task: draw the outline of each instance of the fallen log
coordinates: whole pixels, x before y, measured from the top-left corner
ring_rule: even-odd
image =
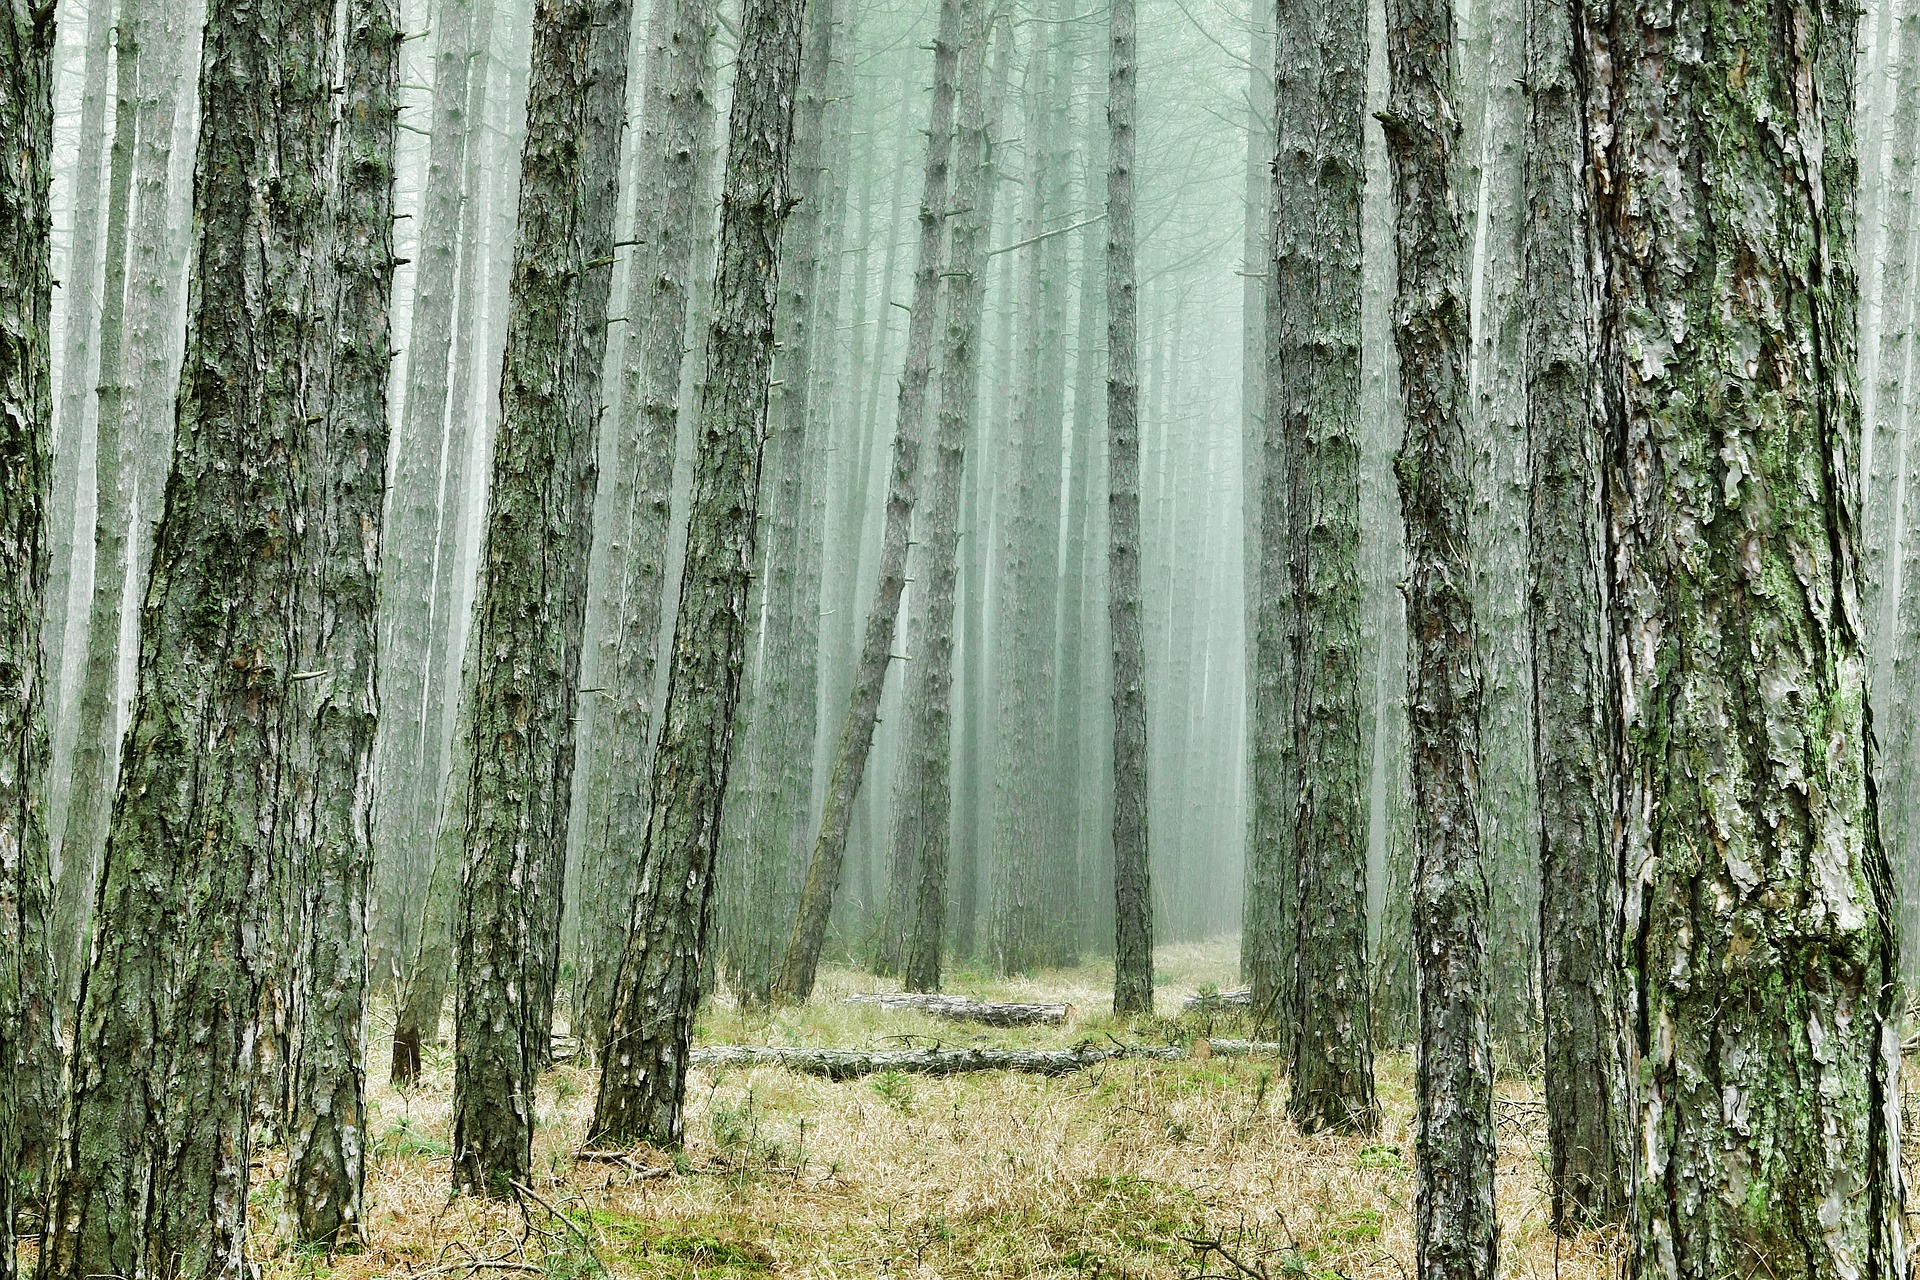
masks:
[[[854,1049],[726,1045],[694,1049],[689,1064],[696,1068],[774,1066],[840,1081],[887,1072],[945,1076],[971,1072],[1002,1070],[1058,1076],[1104,1063],[1128,1059],[1162,1061],[1202,1060],[1211,1056],[1278,1056],[1283,1047],[1275,1043],[1240,1040],[1197,1040],[1192,1047],[1126,1044],[1103,1046],[1088,1042],[1066,1049],[1032,1049],[940,1048],[873,1051]]]
[[[1183,1004],[1183,1013],[1214,1013],[1243,1012],[1251,1009],[1252,995],[1250,986],[1222,991],[1205,992],[1186,998]]]
[[[889,1010],[917,1010],[947,1020],[972,1022],[995,1026],[1015,1026],[1063,1023],[1072,1015],[1071,1004],[996,1002],[974,1000],[963,996],[926,993],[890,993],[847,997],[847,1003],[877,1004]]]

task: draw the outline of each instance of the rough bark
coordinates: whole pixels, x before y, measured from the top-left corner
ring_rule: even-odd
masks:
[[[614,481],[618,541],[609,551],[609,572],[618,576],[618,602],[601,639],[600,674],[586,790],[588,813],[582,852],[581,994],[578,1033],[597,1051],[604,1041],[645,832],[654,712],[654,680],[666,585],[672,479],[687,342],[690,285],[697,268],[695,228],[706,193],[699,178],[711,130],[707,97],[715,19],[709,0],[654,0],[635,175],[636,215],[626,294],[628,331],[622,355],[618,471]]]
[[[1601,463],[1605,425],[1595,379],[1597,299],[1592,271],[1582,95],[1575,74],[1575,9],[1565,0],[1529,0],[1526,13],[1527,72],[1530,95],[1526,142],[1524,287],[1528,452],[1532,481],[1529,517],[1530,617],[1538,826],[1545,1085],[1555,1227],[1562,1232],[1621,1219],[1627,1210],[1632,1169],[1629,1081],[1620,967],[1621,883],[1613,820],[1618,742],[1610,704],[1609,659],[1602,590]]]
[[[877,585],[862,640],[848,707],[838,738],[821,822],[793,926],[771,994],[782,1003],[802,1003],[811,992],[843,864],[856,799],[863,781],[893,649],[900,599],[905,586],[909,533],[916,496],[916,475],[931,375],[936,313],[941,293],[942,251],[949,206],[948,193],[959,40],[959,0],[942,0],[933,54],[933,90],[929,116],[927,160],[920,203],[918,255],[908,329],[906,358],[901,376]]]
[[[1661,16],[1609,3],[1590,10],[1581,70],[1590,90],[1589,141],[1602,286],[1600,364],[1609,429],[1608,532],[1622,736],[1626,948],[1639,1083],[1633,1267],[1638,1275],[1705,1276],[1761,1267],[1779,1278],[1902,1275],[1898,1076],[1900,998],[1891,875],[1879,835],[1859,603],[1853,91],[1856,7],[1815,1],[1748,9],[1702,0]]]
[[[1360,524],[1360,426],[1361,214],[1366,57],[1364,0],[1280,5],[1276,31],[1274,232],[1268,282],[1277,299],[1268,336],[1270,393],[1266,429],[1283,455],[1289,526],[1265,534],[1286,541],[1291,581],[1293,775],[1255,779],[1281,791],[1281,811],[1290,813],[1292,858],[1295,935],[1291,998],[1295,1036],[1288,1113],[1304,1133],[1332,1127],[1371,1131],[1379,1116],[1374,1096],[1367,980],[1367,856],[1362,754]]]
[[[461,1189],[498,1196],[530,1174],[536,1074],[547,1057],[558,946],[598,435],[629,37],[629,0],[541,0],[535,11],[518,221],[501,380],[501,408],[474,621],[476,666],[465,826],[466,867],[456,914],[454,1182]]]
[[[804,0],[746,0],[732,105],[704,381],[696,423],[693,486],[662,733],[652,766],[651,813],[627,939],[618,974],[591,1134],[617,1140],[677,1144],[682,1134],[686,1067],[709,941],[712,891],[747,630],[762,455],[765,439],[782,226],[790,205],[788,184]]]
[[[176,441],[147,591],[134,709],[103,864],[94,960],[83,986],[62,1155],[57,1162],[40,1274],[70,1280],[103,1274],[242,1277],[259,1000],[277,953],[272,896],[282,890],[280,809],[297,654],[294,642],[302,530],[316,519],[295,476],[326,465],[311,423],[326,407],[314,356],[321,345],[335,6],[315,1],[238,6],[215,0],[208,13],[200,86],[202,126],[196,167],[191,299]],[[276,199],[255,198],[270,183]]]
[[[1460,126],[1453,115],[1453,16],[1447,0],[1387,0],[1389,99],[1384,119],[1396,199],[1395,239],[1399,281],[1394,326],[1407,434],[1396,465],[1406,532],[1409,732],[1414,815],[1412,921],[1419,999],[1417,1078],[1415,1231],[1420,1280],[1491,1280],[1497,1273],[1491,1047],[1486,1005],[1486,929],[1490,892],[1477,818],[1480,696],[1468,526],[1471,498],[1466,341],[1470,333],[1464,284],[1465,248],[1450,174]]]
[[[367,914],[372,865],[373,757],[378,711],[378,600],[389,431],[387,393],[391,356],[392,224],[400,35],[395,0],[349,0],[342,46],[343,81],[332,185],[331,312],[325,333],[327,412],[315,426],[298,605],[293,710],[295,737],[287,817],[296,900],[285,1193],[296,1239],[331,1250],[357,1243],[361,1232],[367,1133],[362,1035],[368,983]]]
[[[1073,1010],[1070,1004],[1029,1003],[978,1001],[961,996],[906,992],[850,996],[846,1003],[879,1005],[889,1010],[918,1010],[947,1020],[975,1022],[996,1026],[1018,1026],[1065,1022]]]
[[[0,1280],[16,1276],[15,1212],[38,1201],[44,1182],[60,1066],[56,1045],[55,978],[49,946],[50,867],[40,799],[49,748],[43,720],[41,626],[48,575],[47,509],[51,494],[51,182],[53,138],[53,8],[12,0],[0,8]]]
[[[947,877],[953,831],[951,768],[954,631],[959,564],[960,510],[968,438],[972,431],[978,403],[979,341],[985,293],[986,239],[991,225],[996,183],[985,97],[985,71],[990,20],[986,0],[960,0],[957,117],[954,162],[957,169],[939,393],[927,503],[922,510],[921,556],[908,644],[913,660],[906,673],[906,731],[893,800],[894,867],[912,869],[911,924],[905,931],[904,984],[912,992],[938,992],[946,930]]]
[[[1140,585],[1139,456],[1134,205],[1136,57],[1134,0],[1110,0],[1109,43],[1106,291],[1108,311],[1107,419],[1109,472],[1108,533],[1109,613],[1113,647],[1113,833],[1115,880],[1115,1013],[1153,1012],[1152,909],[1148,839],[1147,713]]]

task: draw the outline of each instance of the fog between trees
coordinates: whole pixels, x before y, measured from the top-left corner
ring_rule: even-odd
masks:
[[[474,1197],[533,1194],[537,1082],[560,1054],[595,1066],[592,1146],[681,1145],[700,1002],[779,1010],[806,1003],[826,966],[860,968],[919,993],[1110,962],[1118,1039],[1004,1059],[781,1057],[827,1076],[1188,1059],[1194,1026],[1155,1021],[1154,945],[1237,936],[1248,1054],[1277,1057],[1298,1133],[1377,1129],[1376,1054],[1416,1053],[1414,1238],[1420,1280],[1497,1275],[1495,1063],[1540,1077],[1554,1228],[1618,1224],[1636,1275],[1903,1276],[1900,1043],[1920,910],[1920,541],[1908,517],[1920,162],[1920,10],[1907,0],[1639,7],[1540,0],[1303,0],[1248,10],[1208,0],[59,0],[7,0],[0,32],[0,736],[0,1200],[26,1250],[0,1250],[0,1276],[241,1276],[248,1266],[249,1154],[284,1148],[284,1221],[324,1253],[364,1234],[369,1071],[412,1087],[437,1042],[453,1049],[451,1185]]]

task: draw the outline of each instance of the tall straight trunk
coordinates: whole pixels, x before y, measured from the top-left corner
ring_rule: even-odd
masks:
[[[716,14],[711,0],[655,0],[648,28],[648,50],[635,176],[636,215],[627,285],[628,330],[622,354],[616,511],[620,539],[609,551],[609,573],[618,576],[618,603],[604,631],[587,784],[588,819],[582,847],[581,999],[577,1031],[596,1054],[604,1043],[650,803],[649,757],[655,716],[654,681],[666,586],[672,481],[686,354],[691,279],[706,264],[696,261],[696,228],[705,199],[702,158],[710,145],[707,102]]]
[[[1417,967],[1418,1009],[1415,1230],[1419,1280],[1492,1280],[1497,1273],[1491,1040],[1486,1005],[1486,930],[1491,896],[1477,817],[1480,704],[1468,524],[1472,496],[1468,431],[1466,249],[1452,186],[1452,166],[1460,127],[1449,106],[1454,94],[1452,13],[1448,0],[1386,0],[1389,101],[1383,118],[1393,176],[1398,287],[1394,326],[1407,434],[1396,467],[1406,533],[1409,734],[1414,816],[1412,935]]]
[[[1106,291],[1108,311],[1107,413],[1109,472],[1109,609],[1113,646],[1113,828],[1116,921],[1114,1009],[1117,1014],[1153,1012],[1152,909],[1148,839],[1148,776],[1144,641],[1141,627],[1137,349],[1134,210],[1135,16],[1133,0],[1110,0],[1109,50]]]
[[[328,178],[334,73],[334,5],[303,1],[240,7],[218,0],[209,7],[200,84],[202,129],[196,166],[192,298],[171,473],[147,590],[135,703],[104,858],[93,962],[83,984],[62,1154],[56,1165],[40,1274],[70,1280],[105,1274],[246,1276],[245,1218],[260,999],[280,952],[274,896],[284,890],[282,804],[299,670],[295,631],[303,550],[297,532],[321,521],[297,478],[328,475],[324,380],[329,236]],[[254,198],[269,183],[276,200]]]
[[[418,205],[414,280],[405,377],[393,466],[393,489],[381,594],[381,719],[377,750],[377,888],[383,907],[400,917],[393,945],[403,957],[412,950],[407,924],[417,913],[417,886],[423,870],[430,874],[439,796],[437,727],[427,714],[426,697],[439,676],[433,657],[440,575],[453,572],[438,556],[437,527],[456,515],[445,481],[460,468],[459,441],[447,428],[449,365],[461,275],[459,257],[468,136],[479,125],[470,115],[470,84],[486,77],[485,48],[477,43],[476,7],[488,12],[491,0],[441,0],[434,10],[435,47],[427,165]]]
[[[823,446],[809,408],[814,299],[821,275],[828,196],[824,171],[826,104],[833,52],[833,0],[812,0],[807,12],[791,162],[792,215],[783,228],[781,291],[776,317],[776,358],[769,398],[767,468],[762,483],[766,512],[762,580],[765,597],[761,664],[753,691],[755,712],[749,763],[754,785],[744,791],[741,927],[734,942],[742,994],[761,1003],[768,1001],[780,954],[782,927],[792,915],[796,874],[810,822],[816,690],[810,677],[817,669],[819,599],[806,590],[822,551],[812,503]]]
[[[61,383],[53,420],[54,478],[52,518],[65,526],[55,531],[43,635],[45,651],[57,655],[50,667],[53,755],[47,818],[51,835],[64,836],[73,744],[65,723],[70,716],[76,669],[85,655],[66,654],[73,578],[82,534],[76,526],[81,492],[89,481],[81,464],[95,386],[99,316],[104,258],[101,236],[107,205],[101,196],[111,135],[107,124],[116,12],[115,0],[89,0],[82,57],[80,103],[70,198],[72,223],[62,282],[65,306],[64,331],[54,358],[60,365]],[[61,895],[68,896],[69,861],[60,856]],[[56,964],[67,959],[56,952]]]
[[[420,1073],[422,1044],[436,1040],[452,961],[452,918],[460,865],[469,757],[460,752],[460,718],[470,703],[466,635],[473,578],[466,551],[472,508],[469,496],[477,417],[484,418],[484,397],[476,392],[476,358],[490,343],[477,339],[462,344],[455,358],[439,489],[432,613],[421,717],[423,759],[418,766],[419,783],[431,791],[433,807],[423,865],[392,868],[409,888],[424,870],[419,892],[395,893],[398,909],[407,913],[394,936],[395,1018],[389,1073],[393,1085],[411,1084]],[[491,251],[482,224],[492,211],[482,184],[487,176],[483,148],[467,147],[464,153],[457,328],[484,334],[493,309],[487,305]],[[485,129],[491,78],[491,34],[499,5],[483,0],[470,35],[466,119],[476,129]]]
[[[1362,743],[1360,526],[1361,518],[1361,231],[1366,73],[1366,0],[1279,5],[1276,31],[1274,237],[1268,271],[1277,302],[1269,335],[1271,393],[1267,431],[1280,439],[1288,496],[1286,537],[1293,610],[1292,727],[1296,776],[1255,780],[1280,790],[1282,810],[1291,812],[1294,883],[1296,935],[1291,1007],[1295,1014],[1288,1112],[1303,1133],[1329,1128],[1371,1130],[1376,1124],[1367,981],[1367,857]]]
[[[908,991],[939,991],[946,930],[947,878],[953,827],[951,784],[953,658],[962,489],[968,436],[972,433],[978,402],[979,342],[985,290],[986,238],[992,222],[996,175],[986,101],[985,70],[991,21],[985,0],[961,0],[959,19],[958,114],[954,160],[957,170],[940,383],[939,410],[932,442],[934,454],[923,521],[919,583],[909,629],[911,662],[906,675],[907,725],[893,803],[894,866],[915,868],[903,957],[904,985]]]
[[[1636,1273],[1690,1278],[1761,1266],[1778,1278],[1901,1275],[1898,954],[1890,871],[1879,831],[1859,608],[1853,113],[1856,7],[1815,2],[1755,11],[1689,4],[1661,17],[1609,3],[1591,11],[1580,73],[1591,94],[1589,148],[1602,279],[1600,352],[1611,471],[1606,502],[1622,738],[1626,939],[1638,1075],[1639,1179],[1632,1216]],[[1689,73],[1676,77],[1676,41],[1686,42]],[[1668,194],[1656,202],[1630,195],[1645,182]]]
[[[709,942],[713,882],[745,645],[773,345],[782,226],[790,207],[789,172],[805,0],[746,0],[741,20],[705,369],[696,426],[693,487],[662,734],[652,765],[651,813],[626,945],[621,961],[590,1134],[597,1139],[675,1145],[681,1140],[687,1064]]]
[[[41,631],[48,579],[47,509],[51,498],[51,178],[53,158],[53,24],[51,11],[13,0],[0,9],[0,1280],[16,1276],[15,1212],[40,1200],[52,1153],[48,1149],[61,1068],[56,1045],[58,1007],[49,936],[50,870],[40,797],[47,764]]]
[[[556,972],[592,512],[621,140],[630,35],[629,0],[541,0],[535,10],[517,233],[501,383],[501,407],[474,623],[476,666],[465,826],[466,869],[456,912],[454,1183],[466,1191],[501,1196],[531,1172],[536,1074],[547,1058]]]
[[[1243,208],[1240,275],[1242,339],[1240,378],[1241,458],[1243,642],[1247,700],[1244,716],[1249,732],[1254,724],[1254,695],[1260,596],[1262,473],[1267,386],[1266,327],[1271,225],[1271,168],[1274,155],[1273,74],[1273,5],[1265,0],[1251,0],[1247,78],[1247,132],[1243,178]],[[1256,840],[1254,804],[1249,804],[1245,839],[1248,850]]]
[[[905,363],[901,375],[877,586],[852,683],[849,706],[839,734],[821,822],[793,926],[771,994],[784,1003],[802,1003],[811,992],[843,863],[854,807],[864,776],[893,649],[900,599],[905,585],[908,539],[916,493],[916,469],[926,413],[946,222],[959,37],[958,0],[942,0],[935,44],[927,158],[919,216],[919,243]]]
[[[289,814],[296,939],[285,1190],[295,1238],[330,1249],[359,1241],[368,1138],[362,1034],[367,992],[367,901],[372,869],[373,756],[378,712],[378,595],[389,433],[387,394],[391,357],[392,233],[400,35],[395,0],[349,0],[342,46],[343,81],[332,183],[333,237],[326,413],[315,437],[320,464],[309,472],[303,574],[296,624],[300,678],[294,693],[295,748]]]
[[[1531,90],[1526,137],[1524,287],[1528,452],[1532,479],[1529,518],[1530,634],[1538,812],[1545,1082],[1555,1228],[1564,1231],[1622,1219],[1628,1208],[1632,1165],[1629,1082],[1620,963],[1621,880],[1613,822],[1618,742],[1610,701],[1608,644],[1602,591],[1601,465],[1605,427],[1597,384],[1596,307],[1585,165],[1583,103],[1575,71],[1576,10],[1565,0],[1529,0],[1526,13],[1527,77]]]

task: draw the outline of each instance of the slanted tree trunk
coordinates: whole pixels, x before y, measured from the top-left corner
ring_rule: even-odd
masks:
[[[359,1242],[368,1135],[362,1038],[367,992],[367,898],[372,870],[373,755],[377,718],[378,598],[389,433],[387,395],[391,357],[392,223],[400,35],[395,0],[351,0],[345,10],[340,115],[333,175],[333,240],[326,413],[314,433],[317,464],[305,476],[308,491],[293,698],[295,742],[288,821],[295,901],[285,1196],[296,1239],[331,1250]]]
[[[49,935],[52,879],[39,797],[47,766],[41,631],[48,578],[47,508],[51,498],[51,179],[53,156],[53,14],[19,0],[0,8],[0,1280],[16,1275],[15,1212],[40,1200],[52,1153],[49,1149],[61,1069],[56,1043],[58,1004]]]
[[[795,919],[771,994],[781,1003],[801,1003],[810,995],[843,865],[854,805],[864,777],[894,644],[900,599],[905,585],[909,534],[916,495],[916,473],[931,375],[936,309],[939,304],[943,238],[948,216],[948,193],[959,36],[958,0],[942,0],[934,49],[933,91],[929,118],[927,159],[919,217],[919,246],[904,365],[901,377],[877,586],[855,670],[849,706],[838,737],[822,818]]]
[[[1288,1113],[1303,1133],[1328,1128],[1370,1131],[1379,1120],[1373,1085],[1367,974],[1367,855],[1362,750],[1360,524],[1361,212],[1366,81],[1366,0],[1279,5],[1274,88],[1276,147],[1270,287],[1274,295],[1267,429],[1284,456],[1289,528],[1266,530],[1267,537],[1286,540],[1291,583],[1293,776],[1257,780],[1280,791],[1280,812],[1291,817],[1295,883],[1280,890],[1294,894],[1294,970],[1278,981],[1291,984],[1293,1041]]]
[[[761,461],[765,439],[782,225],[790,207],[789,174],[805,0],[745,0],[732,104],[704,382],[699,403],[688,533],[661,738],[653,760],[650,818],[626,944],[619,970],[590,1135],[615,1141],[678,1144],[682,1134],[685,1077],[709,941],[712,891],[747,631]]]
[[[979,344],[985,289],[986,252],[996,183],[986,100],[985,69],[991,19],[985,0],[959,0],[958,117],[954,154],[953,221],[937,418],[933,438],[933,462],[923,514],[919,579],[908,634],[913,661],[906,672],[906,730],[893,799],[894,866],[914,869],[903,957],[904,983],[909,992],[938,992],[946,933],[947,874],[952,842],[951,754],[954,630],[959,563],[960,509],[968,437],[972,431],[978,403]]]
[[[1396,201],[1395,235],[1398,281],[1394,331],[1407,433],[1396,464],[1406,533],[1409,734],[1414,814],[1412,921],[1419,999],[1417,1079],[1415,1231],[1419,1280],[1492,1280],[1497,1275],[1491,1044],[1487,1012],[1486,929],[1490,892],[1476,814],[1479,707],[1468,521],[1472,496],[1468,434],[1466,252],[1450,173],[1460,126],[1451,112],[1453,17],[1448,0],[1386,0],[1390,92],[1385,123]]]
[[[1601,463],[1606,425],[1597,385],[1597,300],[1593,278],[1581,95],[1575,76],[1576,11],[1564,0],[1528,0],[1526,35],[1530,98],[1526,140],[1524,286],[1528,446],[1532,481],[1529,518],[1530,616],[1540,875],[1545,1084],[1555,1228],[1564,1232],[1621,1219],[1627,1211],[1632,1169],[1629,1078],[1620,976],[1620,875],[1613,821],[1617,749],[1602,589]]]
[[[597,442],[629,35],[629,0],[541,0],[535,12],[520,200],[501,384],[501,407],[474,623],[476,664],[465,825],[466,868],[456,911],[454,1182],[459,1189],[497,1196],[530,1173],[536,1074],[547,1058],[558,943]]]
[[[207,15],[195,188],[193,287],[172,467],[148,582],[135,703],[103,864],[94,958],[82,991],[70,1094],[40,1267],[49,1280],[138,1273],[189,1278],[246,1276],[245,1220],[259,997],[278,952],[273,895],[283,890],[281,806],[297,655],[294,632],[304,529],[320,522],[295,476],[328,472],[323,419],[329,227],[327,193],[334,76],[334,5],[304,0],[238,6],[215,0]]]
[[[1589,147],[1602,282],[1600,362],[1612,471],[1607,503],[1622,736],[1626,949],[1640,1080],[1633,1265],[1640,1276],[1702,1277],[1763,1268],[1779,1279],[1902,1275],[1897,1083],[1901,1007],[1891,874],[1879,833],[1859,617],[1853,113],[1856,7],[1814,1],[1774,11],[1687,4],[1663,16],[1609,3],[1590,11],[1580,77],[1591,95]]]
[[[617,606],[601,640],[600,676],[586,790],[588,813],[581,863],[582,893],[580,1035],[596,1054],[605,1042],[616,977],[646,833],[658,639],[665,602],[671,489],[687,340],[691,280],[706,265],[697,259],[695,230],[707,193],[700,179],[711,132],[707,98],[715,18],[710,0],[655,0],[649,24],[649,47],[635,176],[636,216],[626,294],[627,334],[622,354],[617,497],[624,493],[628,503],[615,513],[620,539],[610,554],[609,573],[618,576]]]
[[[1109,611],[1113,645],[1113,825],[1116,919],[1114,1012],[1152,1013],[1152,908],[1148,838],[1147,714],[1140,589],[1139,459],[1134,209],[1135,13],[1133,0],[1110,0],[1109,52],[1106,292],[1108,309]]]

